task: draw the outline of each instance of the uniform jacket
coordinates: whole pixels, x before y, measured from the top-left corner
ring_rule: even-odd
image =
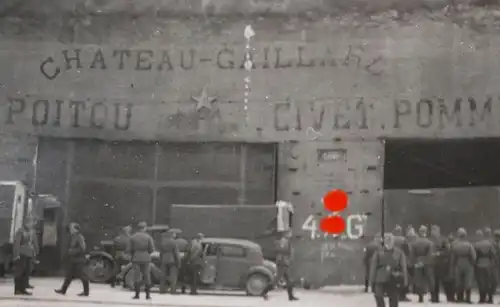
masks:
[[[188,252],[187,251],[187,247],[189,244],[187,240],[183,238],[176,238],[175,240],[178,247],[179,252],[184,253]]]
[[[407,257],[410,255],[411,251],[411,247],[406,237],[402,236],[394,236],[394,246],[404,252]]]
[[[122,233],[114,238],[113,242],[114,244],[114,249],[116,253],[115,257],[119,257],[123,259],[130,260],[130,255],[128,254],[130,242],[130,235],[128,235],[124,233]]]
[[[382,248],[380,243],[374,242],[376,241],[371,241],[371,242],[367,244],[364,250],[364,253],[363,262],[365,265],[369,265],[374,254],[374,253]]]
[[[406,285],[408,281],[407,270],[406,271],[407,266],[406,257],[400,249],[395,247],[391,250],[389,250],[382,248],[376,252],[373,256],[371,260],[370,271],[370,284],[377,283],[382,283],[389,282],[394,271],[400,272],[403,276],[404,282]]]
[[[486,239],[476,242],[474,245],[477,257],[476,262],[476,266],[480,268],[489,268],[495,265],[497,260],[497,254],[494,246],[490,240]]]
[[[86,260],[86,245],[84,237],[81,233],[76,233],[71,235],[69,242],[68,253],[68,260],[71,262],[78,263],[87,261]]]
[[[161,262],[165,264],[175,264],[178,268],[180,265],[180,254],[176,240],[170,236],[162,236],[159,249],[161,256]]]
[[[468,268],[474,265],[476,261],[477,256],[476,255],[475,249],[471,243],[467,241],[462,239],[458,239],[452,243],[451,248],[450,254],[451,258],[450,265],[453,267]]]
[[[132,262],[141,263],[149,263],[151,260],[151,253],[155,252],[155,247],[153,239],[149,234],[143,231],[138,231],[130,237],[129,252]]]
[[[16,233],[13,245],[13,254],[14,260],[21,256],[34,257],[36,252],[35,247],[33,244],[33,238],[32,231],[28,230],[25,230],[21,227]]]
[[[292,247],[291,240],[288,238],[281,238],[275,241],[276,245],[277,256],[276,257],[277,265],[282,265],[289,266],[291,261],[292,251]]]
[[[434,251],[434,245],[431,240],[425,237],[418,237],[412,244],[411,250],[410,261],[416,268],[421,267],[432,264],[432,259]]]
[[[442,264],[440,265],[447,263],[447,260],[449,252],[450,247],[447,239],[441,236],[431,236],[430,240],[432,241],[434,247],[434,251],[432,261],[433,264]]]
[[[201,243],[197,240],[192,240],[188,245],[187,247],[186,258],[187,263],[193,265],[202,265],[203,263],[203,248]]]

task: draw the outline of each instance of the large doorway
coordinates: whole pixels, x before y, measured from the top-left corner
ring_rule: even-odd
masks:
[[[472,140],[390,140],[386,142],[385,157],[384,188],[386,208],[387,225],[389,229],[398,224],[405,227],[410,224],[414,226],[436,224],[440,226],[444,234],[454,231],[459,227],[465,227],[471,235],[479,228],[487,226],[500,227],[500,222],[495,217],[500,215],[499,193],[500,179],[498,172],[500,161],[497,157],[500,150],[500,139],[476,139]]]
[[[37,192],[56,194],[67,206],[67,219],[80,222],[90,244],[97,244],[100,240],[113,236],[120,226],[143,220],[153,224],[170,224],[175,220],[176,227],[187,228],[195,221],[201,230],[208,229],[212,232],[206,235],[220,235],[228,230],[227,225],[207,228],[209,220],[204,221],[186,216],[174,216],[172,205],[218,206],[222,208],[257,207],[266,208],[274,203],[276,174],[275,169],[276,146],[271,144],[223,143],[179,143],[107,142],[95,140],[65,140],[44,138],[39,141],[37,172]],[[274,212],[262,209],[270,216],[250,215],[245,218],[249,225],[255,224],[258,219],[272,219]],[[185,214],[190,213],[176,210],[177,214]]]

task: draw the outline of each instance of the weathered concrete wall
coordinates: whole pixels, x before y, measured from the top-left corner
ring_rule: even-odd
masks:
[[[297,274],[318,283],[360,282],[360,236],[374,232],[377,226],[382,184],[383,138],[394,137],[456,138],[461,137],[496,136],[500,135],[498,75],[500,65],[496,59],[500,40],[493,34],[496,26],[495,10],[478,16],[476,9],[403,15],[399,9],[376,15],[325,15],[287,16],[282,12],[299,12],[291,9],[259,16],[196,17],[192,18],[140,16],[125,18],[118,13],[112,14],[112,5],[104,1],[99,15],[84,13],[98,1],[87,1],[88,6],[71,6],[65,11],[74,11],[60,19],[41,16],[28,19],[29,7],[11,9],[20,16],[0,18],[2,38],[0,45],[0,92],[1,106],[0,130],[3,134],[40,135],[62,137],[88,137],[105,139],[263,141],[280,143],[279,176],[279,197],[293,201],[297,206],[296,226],[305,236],[297,245]],[[343,188],[351,193],[346,236],[335,239],[326,238],[315,231],[321,211],[321,196],[332,187]],[[243,30],[250,23],[256,34],[248,44],[254,67],[249,73],[243,65],[247,45]],[[204,109],[191,98],[201,96],[204,87],[208,96],[218,98]],[[194,6],[198,13],[209,12],[210,4],[223,2],[204,1],[205,6]],[[216,6],[212,12],[225,13],[226,6]],[[375,212],[368,220],[361,216],[362,212]],[[245,91],[249,100],[245,107]]]

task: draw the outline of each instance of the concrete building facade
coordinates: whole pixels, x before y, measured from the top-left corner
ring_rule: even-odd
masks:
[[[111,1],[81,1],[81,5],[69,6],[55,0],[51,9],[64,14],[45,12],[35,14],[28,3],[15,15],[1,18],[0,71],[2,180],[25,180],[34,183],[37,191],[58,195],[68,207],[67,219],[77,219],[95,240],[110,233],[118,225],[141,219],[154,223],[168,223],[193,232],[200,228],[212,235],[253,236],[256,230],[264,229],[273,215],[272,205],[276,199],[290,200],[296,207],[294,229],[303,236],[295,245],[295,275],[318,285],[337,283],[361,283],[363,276],[361,261],[363,238],[379,231],[383,186],[385,141],[392,139],[451,139],[499,136],[500,128],[497,51],[500,44],[498,37],[455,21],[470,18],[457,11],[453,17],[442,11],[433,17],[420,12],[408,14],[381,4],[382,11],[360,16],[349,12],[339,16],[334,14],[338,7],[319,1],[245,1],[238,5],[216,0],[196,2],[190,6],[174,5],[172,1],[129,1],[130,7]],[[347,231],[339,238],[324,235],[318,230],[319,217],[326,214],[321,206],[322,195],[333,187],[348,191],[350,202],[346,211]],[[255,35],[248,40],[244,30],[250,25]]]

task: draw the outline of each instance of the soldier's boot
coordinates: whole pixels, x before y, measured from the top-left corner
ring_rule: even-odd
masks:
[[[456,301],[459,302],[463,302],[464,298],[464,292],[461,290],[457,290],[456,295]]]
[[[484,291],[479,291],[479,299],[478,304],[482,304],[485,303],[485,295]]]
[[[268,292],[272,289],[272,285],[268,285],[264,290],[261,295],[264,300],[268,300]]]
[[[469,289],[465,291],[465,303],[470,304],[472,304],[471,297],[471,290]]]
[[[139,299],[140,297],[140,286],[136,284],[134,288],[135,292],[135,297],[134,295],[133,299]]]
[[[294,287],[290,286],[288,287],[287,288],[288,300],[291,301],[295,301],[299,300],[298,298],[294,296],[293,292],[293,288]]]
[[[423,303],[424,301],[424,295],[420,293],[418,295],[418,301],[419,303]]]
[[[146,286],[145,288],[146,300],[150,300],[151,299],[150,292],[150,286]]]
[[[431,303],[439,303],[439,293],[437,293],[434,291],[432,292],[431,293]]]
[[[487,295],[487,298],[486,303],[491,304],[493,304],[493,294],[491,290]]]

